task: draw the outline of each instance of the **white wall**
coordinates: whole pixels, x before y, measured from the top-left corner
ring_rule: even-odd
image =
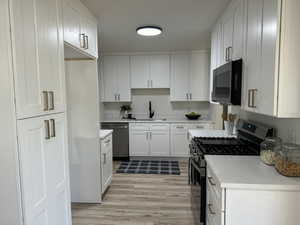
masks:
[[[155,112],[155,118],[180,119],[185,119],[184,115],[188,112],[193,111],[198,112],[203,115],[203,118],[209,118],[210,111],[209,107],[211,103],[205,102],[184,102],[170,103],[170,89],[145,89],[143,90],[132,90],[132,103],[131,105],[133,109],[132,113],[138,118],[147,118],[149,110],[148,109],[148,102],[151,101],[152,103],[152,108]],[[102,119],[107,120],[120,118],[120,106],[124,104],[121,103],[105,103],[103,108],[103,115]]]
[[[0,82],[0,88],[1,92],[0,99],[1,104],[0,131],[1,140],[0,143],[0,214],[0,225],[17,225],[21,224],[21,214],[19,181],[18,166],[16,131],[16,124],[15,111],[13,101],[14,101],[13,86],[13,77],[11,60],[9,28],[8,13],[8,0],[4,0],[0,2],[0,29],[2,32],[0,36],[0,67],[1,71]]]

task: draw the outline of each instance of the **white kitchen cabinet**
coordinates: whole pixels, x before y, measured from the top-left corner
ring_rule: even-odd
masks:
[[[173,54],[171,57],[171,88],[170,93],[171,91],[171,95],[170,97],[171,101],[188,101],[189,99],[190,93],[189,82],[189,76],[190,70],[189,65],[190,59],[190,55],[186,53],[187,54],[183,53],[184,54]]]
[[[113,171],[113,167],[112,148],[112,134],[101,140],[101,170],[102,190],[102,194],[106,191],[111,182],[112,178]]]
[[[76,49],[93,57],[94,58],[98,57],[97,35],[98,37],[97,30],[97,21],[83,4],[78,0],[64,0],[63,11],[64,37],[64,41],[70,46]]]
[[[169,124],[160,124],[156,123],[154,124],[148,123],[142,124],[130,124],[130,156],[170,156],[170,137]]]
[[[171,101],[209,101],[209,62],[210,64],[209,55],[207,52],[203,51],[204,52],[178,53],[171,55]]]
[[[69,179],[68,172],[69,168],[66,131],[65,115],[64,113],[22,120],[17,122],[18,130],[20,166],[21,186],[23,205],[24,220],[25,224],[71,224],[70,202]]]
[[[287,178],[277,173],[275,169],[265,165],[261,162],[259,157],[247,156],[206,156],[207,168],[207,201],[206,205],[207,219],[206,224],[211,225],[254,225],[298,225],[300,217],[299,215],[300,187],[299,179],[295,178]]]
[[[169,88],[170,86],[169,82],[170,78],[170,55],[135,55],[131,57],[131,88],[135,89],[152,88]]]
[[[189,139],[188,135],[189,125],[187,124],[173,124],[175,125],[171,125],[171,155],[174,156],[178,156],[185,157],[189,156],[189,151],[190,153],[189,146]]]
[[[61,17],[61,1],[47,1],[13,0],[11,3],[11,17],[13,22],[11,26],[13,38],[12,44],[13,48],[14,70],[17,118],[19,119],[27,118],[35,116],[61,112],[65,112],[65,84],[63,54],[63,31]]]
[[[131,67],[131,88],[147,88],[151,87],[150,84],[150,73],[149,56],[143,55],[139,55],[137,56],[132,56],[130,57]]]
[[[102,102],[131,102],[130,77],[130,65],[129,56],[104,56],[102,66],[102,77],[101,81],[102,87]]]

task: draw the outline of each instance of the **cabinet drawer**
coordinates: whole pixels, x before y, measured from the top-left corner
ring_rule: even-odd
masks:
[[[215,193],[216,197],[218,200],[219,201],[221,201],[222,190],[220,186],[220,182],[219,184],[218,180],[209,167],[207,167],[207,188],[211,190],[212,190],[213,193]]]
[[[185,132],[189,129],[189,125],[187,124],[172,124],[171,126],[171,130],[174,131],[178,132],[177,131],[181,132],[179,131]]]
[[[150,126],[149,124],[137,123],[135,124],[130,124],[130,128],[131,130],[140,131],[148,131],[150,130]]]
[[[154,131],[168,131],[170,127],[169,124],[151,124],[150,127],[151,130]]]
[[[212,129],[212,128],[211,124],[192,124],[191,126],[190,124],[190,129]]]

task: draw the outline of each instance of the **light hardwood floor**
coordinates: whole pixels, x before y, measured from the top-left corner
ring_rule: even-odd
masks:
[[[156,175],[134,174],[114,174],[111,186],[106,194],[102,204],[76,204],[72,205],[73,225],[195,225],[191,208],[191,194],[190,187],[187,183],[187,162],[180,161],[181,175]],[[119,165],[116,163],[115,168]]]

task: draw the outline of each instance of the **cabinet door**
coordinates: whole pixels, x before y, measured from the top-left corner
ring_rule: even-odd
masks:
[[[18,122],[19,153],[20,161],[20,172],[22,184],[23,209],[25,224],[71,224],[70,209],[69,175],[68,168],[68,157],[66,141],[65,119],[63,114],[57,114],[57,115],[20,120]],[[49,130],[47,128],[45,121],[49,121]],[[53,123],[50,122],[52,118]],[[53,137],[46,137],[49,135]]]
[[[244,109],[256,112],[257,108],[252,107],[252,104],[257,107],[257,102],[254,102],[257,96],[258,88],[258,81],[262,82],[260,76],[261,72],[261,49],[262,17],[262,0],[252,0],[247,2],[247,15],[246,38],[246,49],[245,66],[244,70],[245,74],[244,79],[244,104]]]
[[[97,29],[97,23],[88,18],[83,17],[82,20],[84,24],[84,32],[86,36],[86,49],[85,51],[89,54],[97,58],[98,56],[98,50]]]
[[[116,97],[118,91],[117,88],[117,66],[118,57],[116,56],[105,56],[103,57],[103,61],[102,76],[103,74],[102,81],[102,85],[103,89],[102,94],[104,95],[103,97],[103,101],[108,102],[114,102],[117,100]]]
[[[101,159],[102,177],[102,193],[104,193],[110,184],[112,176],[112,136],[110,136],[102,140],[101,147]]]
[[[222,60],[222,64],[226,63],[227,62],[232,58],[233,40],[233,36],[234,22],[232,14],[232,11],[228,11],[222,19],[222,32],[223,36],[222,49],[223,49],[222,53],[223,57]]]
[[[48,186],[48,190],[51,187],[49,196],[51,199],[51,210],[53,217],[51,218],[55,219],[55,224],[63,225],[66,224],[71,224],[70,198],[69,175],[69,169],[68,150],[67,141],[66,122],[64,114],[58,114],[49,116],[48,117],[50,120],[50,135],[54,136],[49,141],[47,151],[48,170],[49,177],[51,185]]]
[[[244,2],[245,4],[244,0],[238,0],[234,8],[233,15],[234,28],[233,33],[233,42],[232,55],[232,59],[235,60],[242,58],[243,58],[244,54],[244,34],[245,22],[245,18],[244,7],[245,9]]]
[[[185,157],[189,155],[189,142],[188,131],[188,127],[187,125],[175,124],[177,125],[173,125],[171,131],[171,155],[174,156],[178,156]]]
[[[138,55],[140,56],[131,56],[131,88],[149,88],[150,86],[150,71],[149,56],[142,56]]]
[[[206,52],[202,52],[200,53],[193,53],[191,54],[190,67],[190,100],[195,101],[209,101],[209,61],[210,63],[209,54]]]
[[[189,91],[190,93],[189,84],[190,82],[189,77],[189,73],[190,73],[189,69],[189,65],[190,55],[188,54],[175,54],[171,56],[171,91],[170,89],[171,95],[171,101],[188,101]]]
[[[155,55],[151,56],[150,57],[150,81],[151,79],[150,87],[153,88],[169,88],[170,86],[170,56],[168,55]]]
[[[276,69],[277,45],[277,38],[279,21],[278,20],[278,1],[264,0],[263,3],[263,16],[262,20],[263,22],[262,29],[261,64],[261,79],[257,84],[259,87],[257,93],[257,97],[256,101],[258,106],[257,112],[268,115],[272,116],[276,115],[276,111],[275,101],[277,101],[277,95],[276,90],[278,86],[278,82],[275,70]]]
[[[130,156],[149,156],[149,131],[147,130],[131,130],[130,133]]]
[[[46,1],[12,0],[12,31],[13,37],[14,72],[16,87],[16,99],[17,115],[18,119],[47,114],[55,112],[61,112],[65,110],[65,97],[63,63],[63,39],[62,22],[60,17],[61,13],[60,1]],[[43,95],[43,91],[52,91],[54,95],[54,110],[46,109],[47,102],[52,102],[52,98],[48,98]]]
[[[74,8],[70,2],[66,0],[65,2],[64,0],[63,15],[64,35],[64,41],[71,45],[76,47],[80,49],[81,45],[80,41],[82,37],[80,36],[81,32],[80,14],[77,9]]]
[[[116,61],[117,86],[118,101],[125,102],[130,102],[131,100],[131,96],[130,77],[130,61],[129,56],[117,56],[115,57]]]
[[[150,131],[150,155],[153,156],[170,156],[170,134],[169,130],[165,131]]]

